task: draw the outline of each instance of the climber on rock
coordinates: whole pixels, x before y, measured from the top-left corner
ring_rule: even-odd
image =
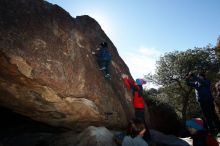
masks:
[[[104,76],[104,77],[109,79],[111,78],[108,67],[109,67],[109,66],[111,62],[112,57],[108,49],[108,44],[105,42],[103,42],[99,45],[101,46],[97,49],[97,53],[93,52],[91,53],[96,55],[98,64],[100,69],[98,70],[101,70],[103,72]]]

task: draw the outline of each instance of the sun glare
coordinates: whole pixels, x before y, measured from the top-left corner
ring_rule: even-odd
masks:
[[[114,28],[112,24],[114,24],[110,22],[109,18],[106,14],[99,12],[93,12],[89,14],[89,16],[95,19],[99,24],[104,31],[110,38],[113,37],[113,32],[114,32],[113,28]]]

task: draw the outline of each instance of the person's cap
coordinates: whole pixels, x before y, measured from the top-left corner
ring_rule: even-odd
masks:
[[[108,46],[107,42],[103,42],[99,45],[101,45],[101,47],[107,47]]]
[[[146,80],[142,79],[136,79],[136,81],[137,85],[141,85],[146,84]]]
[[[186,127],[198,129],[196,130],[202,130],[203,128],[203,120],[200,118],[194,118],[190,120],[187,120],[186,123]]]

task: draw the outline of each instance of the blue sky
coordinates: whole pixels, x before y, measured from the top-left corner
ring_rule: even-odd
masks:
[[[57,4],[63,8],[74,17],[82,15],[88,15],[97,20],[105,32],[109,37],[116,47],[120,55],[128,66],[134,78],[141,77],[146,74],[151,72],[153,73],[155,69],[155,63],[158,58],[166,52],[170,52],[176,50],[185,50],[189,48],[199,47],[203,47],[209,44],[215,45],[217,38],[220,34],[220,0],[46,0],[54,4]]]

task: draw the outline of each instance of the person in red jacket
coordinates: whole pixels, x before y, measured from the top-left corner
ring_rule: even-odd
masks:
[[[133,98],[133,106],[135,110],[135,119],[138,119],[144,122],[145,124],[146,130],[144,134],[143,139],[151,146],[151,145],[155,145],[153,140],[152,140],[150,132],[147,125],[145,121],[145,115],[144,104],[143,93],[143,89],[142,85],[147,83],[146,82],[144,79],[136,79],[136,82],[132,81],[126,74],[122,74],[122,78],[124,83],[126,87],[130,88],[132,90]]]
[[[126,87],[130,88],[132,91],[133,97],[132,101],[133,99],[133,106],[135,110],[135,118],[141,119],[141,120],[145,121],[144,106],[143,92],[143,88],[142,85],[147,83],[146,82],[146,81],[142,79],[136,79],[136,82],[132,81],[127,75],[123,74],[122,73],[122,78],[124,83]]]

